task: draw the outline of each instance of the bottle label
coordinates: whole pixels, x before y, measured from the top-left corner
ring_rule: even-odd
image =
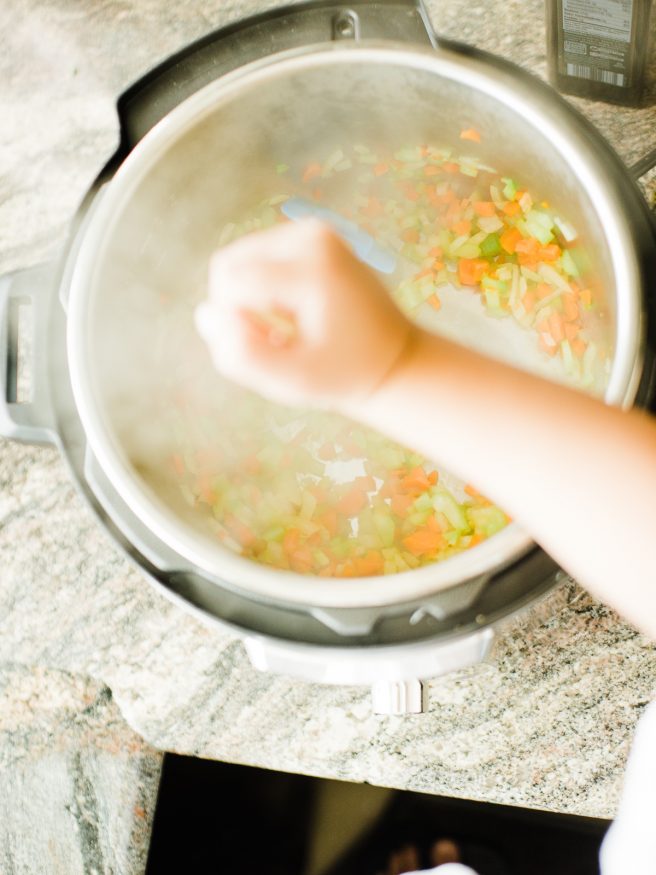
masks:
[[[634,0],[562,0],[562,27],[563,51],[559,58],[559,72],[563,75],[625,88],[631,87],[631,37]]]

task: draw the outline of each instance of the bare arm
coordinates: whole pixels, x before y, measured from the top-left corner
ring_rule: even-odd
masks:
[[[348,248],[325,227],[310,223],[284,226],[239,241],[216,256],[210,272],[210,297],[198,314],[198,324],[220,372],[270,397],[291,404],[314,404],[348,414],[427,455],[475,485],[504,508],[577,580],[639,627],[656,638],[656,422],[640,411],[622,412],[589,397],[503,365],[413,327],[396,309],[375,276],[356,260]],[[279,330],[287,318],[294,331]]]

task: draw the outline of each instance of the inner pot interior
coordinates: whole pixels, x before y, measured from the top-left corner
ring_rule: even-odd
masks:
[[[598,365],[585,390],[602,396],[613,362],[616,296],[613,266],[598,210],[568,160],[501,87],[493,97],[483,70],[463,75],[457,59],[417,56],[416,64],[407,52],[354,50],[301,55],[264,65],[210,86],[179,107],[142,142],[113,179],[103,205],[85,295],[81,360],[90,403],[84,405],[93,447],[120,492],[163,540],[210,573],[249,586],[262,579],[262,588],[303,587],[308,577],[291,569],[261,576],[264,569],[238,555],[233,542],[217,537],[217,522],[210,510],[180,482],[180,468],[199,466],[197,437],[185,435],[185,416],[204,417],[235,450],[250,439],[254,421],[260,430],[289,424],[289,415],[228,384],[216,374],[192,324],[193,309],[206,293],[208,259],[216,248],[236,233],[255,228],[265,202],[275,211],[287,197],[308,197],[323,187],[322,204],[343,215],[355,211],[358,180],[372,170],[357,157],[375,155],[381,164],[410,148],[430,146],[471,168],[490,168],[529,194],[535,204],[545,203],[576,235],[577,262],[596,304],[587,328],[599,350]],[[489,317],[472,289],[459,289],[460,298],[436,312],[421,307],[415,316],[431,329],[528,370],[568,382],[561,360],[541,350],[536,337],[509,319]],[[392,576],[402,580],[422,578],[437,590],[507,562],[530,543],[513,523],[479,545],[439,562]],[[344,174],[304,181],[309,165],[324,165],[339,152],[354,164]],[[382,579],[320,581],[311,574],[311,583],[338,591],[356,584],[381,591]],[[462,486],[440,468],[440,478],[462,500]],[[389,284],[411,269],[404,257]],[[293,439],[305,414],[294,414]],[[473,130],[476,137],[463,139],[463,132]],[[207,450],[207,429],[201,441]]]

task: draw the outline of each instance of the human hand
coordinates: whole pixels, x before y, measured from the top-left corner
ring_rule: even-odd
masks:
[[[354,256],[350,248],[326,225],[312,219],[245,236],[216,253],[210,263],[208,298],[196,310],[196,326],[208,345],[216,369],[228,378],[280,403],[323,407],[347,413],[373,393],[401,358],[414,330],[389,297],[387,291],[374,274]]]

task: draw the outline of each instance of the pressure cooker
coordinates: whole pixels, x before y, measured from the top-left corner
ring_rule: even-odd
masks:
[[[400,713],[423,710],[423,680],[483,660],[489,651],[497,625],[549,591],[563,575],[553,560],[513,523],[477,547],[433,565],[381,577],[330,580],[262,567],[204,538],[144,483],[125,450],[113,416],[117,397],[139,409],[140,397],[131,397],[130,371],[148,338],[127,318],[154,293],[184,294],[185,284],[205,270],[213,245],[207,226],[233,214],[248,200],[267,195],[269,182],[260,170],[276,153],[309,156],[315,142],[372,135],[393,143],[401,136],[419,141],[443,140],[474,117],[482,134],[483,156],[496,166],[510,168],[530,186],[550,192],[583,235],[604,289],[613,352],[603,393],[608,404],[650,406],[655,395],[654,340],[655,233],[648,208],[630,173],[593,127],[550,88],[503,59],[436,37],[420,2],[355,2],[348,5],[320,1],[272,11],[209,34],[152,70],[118,99],[120,144],[79,207],[65,250],[58,261],[3,277],[0,283],[0,365],[5,391],[0,398],[0,433],[9,439],[57,445],[77,485],[113,539],[150,583],[184,608],[239,633],[255,667],[324,683],[373,685],[377,709]],[[21,306],[32,307],[31,359],[33,391],[30,401],[17,400],[18,314]],[[103,356],[117,347],[125,367],[108,375]]]

